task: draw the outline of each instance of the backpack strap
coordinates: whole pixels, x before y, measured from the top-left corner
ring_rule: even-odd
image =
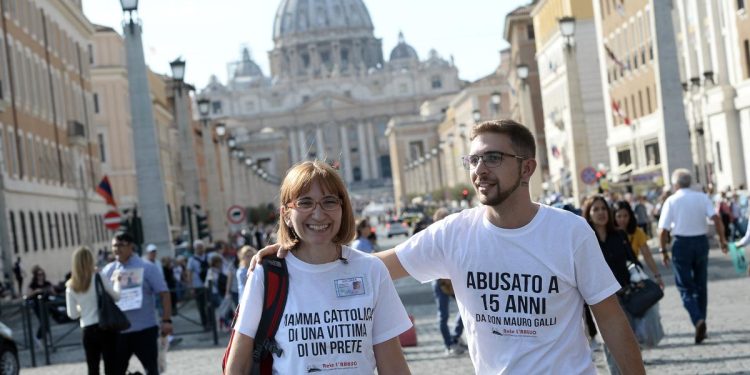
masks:
[[[264,298],[262,314],[255,337],[255,343],[253,353],[253,362],[252,375],[264,375],[272,373],[273,353],[279,357],[284,353],[282,349],[278,347],[274,338],[279,326],[286,302],[289,288],[288,271],[285,260],[270,255],[262,260],[264,272]],[[226,374],[226,365],[235,332],[234,328],[240,308],[239,304],[235,310],[229,342],[225,351],[222,363],[222,373]]]
[[[265,286],[263,310],[255,338],[255,347],[253,351],[253,364],[252,375],[260,375],[271,374],[273,358],[272,353],[279,357],[284,353],[278,346],[274,338],[279,326],[288,295],[289,281],[287,266],[285,260],[273,256],[263,258],[262,263],[264,271],[264,282]]]

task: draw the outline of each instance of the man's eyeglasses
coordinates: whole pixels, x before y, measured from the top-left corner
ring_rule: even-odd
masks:
[[[461,158],[463,167],[468,170],[476,169],[480,161],[481,160],[486,167],[491,168],[497,167],[501,165],[504,157],[509,157],[521,160],[525,160],[529,158],[526,156],[515,155],[498,151],[485,152],[483,155],[466,155]]]
[[[341,207],[342,201],[337,197],[331,196],[327,196],[329,197],[324,197],[321,201],[317,201],[310,198],[302,198],[288,204],[287,205],[288,208],[293,208],[301,212],[307,213],[313,211],[318,204],[321,208],[326,211],[333,211]]]
[[[130,243],[122,242],[114,242],[116,243],[112,244],[112,247],[117,248],[125,247],[131,245]]]

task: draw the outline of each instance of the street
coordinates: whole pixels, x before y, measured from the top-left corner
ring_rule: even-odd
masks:
[[[750,294],[746,291],[750,284],[750,279],[736,276],[728,257],[715,248],[710,252],[709,269],[709,290],[708,339],[701,345],[693,345],[694,331],[674,285],[671,270],[662,269],[667,284],[664,298],[659,304],[665,336],[657,348],[642,351],[647,372],[657,374],[750,374]],[[406,357],[413,374],[459,374],[472,373],[473,369],[468,354],[458,357],[446,357],[437,325],[436,311],[430,284],[420,284],[411,277],[395,281],[402,300],[410,314],[414,315],[418,336],[418,346],[405,348]],[[180,374],[207,374],[220,372],[221,359],[228,337],[228,333],[220,333],[219,346],[212,346],[210,334],[186,335],[182,344],[168,354],[167,373]],[[28,350],[22,354],[23,374],[34,374],[77,375],[85,372],[83,351],[79,348],[61,349],[52,356],[53,365],[29,368]],[[600,374],[608,374],[602,350],[595,351],[597,369]],[[391,238],[379,238],[380,248],[389,248],[403,241],[406,237]],[[134,357],[131,361],[130,371],[141,370]],[[455,304],[451,304],[452,315],[456,312]],[[383,228],[379,227],[379,233],[384,233]],[[42,362],[37,356],[38,364]]]

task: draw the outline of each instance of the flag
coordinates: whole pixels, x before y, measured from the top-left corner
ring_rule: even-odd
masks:
[[[112,189],[107,176],[105,175],[97,187],[96,192],[104,198],[106,203],[114,207],[117,207],[113,196]]]
[[[604,45],[605,50],[609,58],[617,65],[622,69],[625,70],[629,70],[629,66],[627,66],[617,58],[613,51],[606,45]]]
[[[612,100],[612,108],[615,114],[619,117],[623,119],[624,124],[629,126],[631,124],[631,120],[627,117],[625,113],[616,101]]]

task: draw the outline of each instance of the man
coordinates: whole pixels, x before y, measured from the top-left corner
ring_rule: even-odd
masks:
[[[172,335],[171,306],[170,295],[163,278],[158,272],[155,266],[145,261],[134,254],[134,239],[128,232],[118,232],[113,238],[111,243],[115,261],[106,265],[101,273],[120,285],[121,295],[118,305],[131,323],[131,327],[118,335],[116,347],[118,374],[124,374],[127,370],[130,358],[134,353],[148,374],[158,374],[157,349],[157,341],[159,333],[159,326],[156,321],[155,294],[160,296],[163,309],[161,320],[161,335]]]
[[[157,269],[162,277],[164,277],[162,265],[158,261],[157,257],[158,253],[156,245],[152,244],[148,244],[146,248],[146,255],[144,256],[144,260],[149,263],[153,264]]]
[[[18,296],[22,296],[23,294],[23,282],[25,274],[25,272],[22,267],[21,264],[21,259],[22,258],[18,257],[13,267],[13,273],[18,284]]]
[[[706,338],[707,292],[707,270],[709,245],[707,235],[707,225],[706,218],[713,220],[720,243],[721,249],[725,254],[728,250],[724,227],[721,218],[716,212],[710,198],[704,193],[691,189],[692,177],[687,169],[676,169],[671,176],[672,185],[677,189],[663,204],[658,224],[660,231],[660,249],[665,267],[670,264],[670,256],[667,248],[670,234],[674,241],[672,248],[672,264],[675,276],[675,283],[680,293],[683,305],[688,312],[695,329],[695,343],[700,344]]]
[[[645,196],[642,195],[637,197],[633,208],[637,223],[638,226],[651,238],[652,234],[650,217],[649,213],[651,210]]]
[[[481,205],[450,216],[429,227],[396,248],[375,254],[384,261],[394,279],[410,275],[422,282],[442,278],[451,279],[458,305],[466,327],[469,350],[476,372],[480,374],[557,373],[596,374],[582,326],[583,303],[589,303],[604,339],[623,374],[645,374],[636,340],[615,294],[621,288],[606,264],[594,233],[583,219],[563,211],[531,202],[528,182],[536,168],[534,137],[526,127],[510,120],[482,122],[471,131],[471,154],[463,158]],[[276,246],[264,249],[263,255],[279,250]]]
[[[205,244],[200,240],[195,240],[193,244],[194,254],[188,260],[187,266],[188,270],[187,275],[187,283],[193,290],[194,295],[200,318],[204,330],[208,330],[210,327],[208,320],[206,309],[206,291],[204,286],[205,278],[208,268],[208,260],[205,251]]]

